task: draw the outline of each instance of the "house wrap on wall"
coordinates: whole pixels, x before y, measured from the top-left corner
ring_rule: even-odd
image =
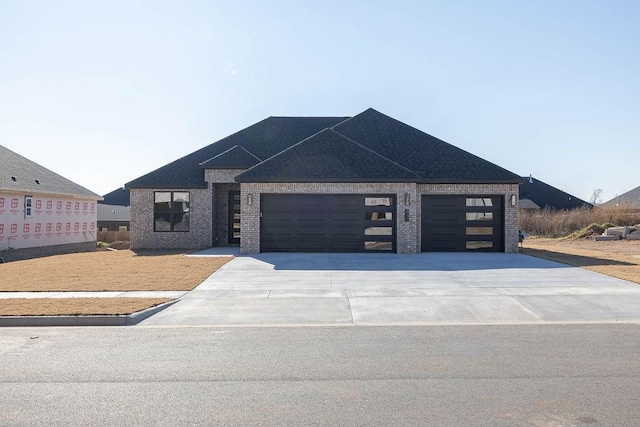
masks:
[[[413,253],[423,251],[495,251],[516,252],[518,244],[518,186],[523,178],[507,170],[372,109],[351,117],[270,117],[126,184],[130,191],[132,248],[205,248],[222,245],[239,245],[242,253],[279,251],[296,252],[382,252]]]
[[[0,145],[0,257],[6,261],[54,254],[96,250],[96,239],[97,201],[100,196],[20,155]]]

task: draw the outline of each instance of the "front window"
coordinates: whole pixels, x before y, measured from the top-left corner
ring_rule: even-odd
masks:
[[[154,209],[154,231],[159,232],[189,232],[189,211],[190,207],[189,196],[189,192],[155,192]]]
[[[32,218],[32,214],[33,200],[31,196],[25,196],[24,204],[25,212],[24,210],[25,215],[25,219],[28,218]]]

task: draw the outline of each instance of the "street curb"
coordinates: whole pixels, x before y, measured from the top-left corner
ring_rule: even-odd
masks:
[[[134,325],[161,311],[179,301],[179,298],[151,308],[123,316],[117,315],[77,316],[14,316],[0,317],[0,327],[22,327],[45,326],[129,326]]]

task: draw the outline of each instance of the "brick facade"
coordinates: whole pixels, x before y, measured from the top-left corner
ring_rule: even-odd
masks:
[[[204,249],[212,246],[212,221],[213,209],[211,184],[208,189],[131,189],[130,195],[131,205],[131,249]],[[189,232],[154,232],[154,193],[158,191],[184,191],[190,193]]]
[[[167,248],[201,249],[217,245],[223,246],[228,245],[228,191],[241,189],[242,226],[241,231],[241,253],[258,253],[260,249],[260,195],[281,193],[320,194],[394,194],[396,198],[396,228],[397,238],[396,247],[398,253],[416,253],[421,251],[421,195],[479,195],[504,196],[504,226],[505,252],[518,252],[518,208],[510,204],[512,196],[518,197],[518,184],[426,184],[404,183],[251,183],[235,184],[232,179],[242,170],[205,170],[205,176],[209,184],[209,189],[173,190],[131,189],[131,249],[152,248],[156,249]],[[153,232],[154,191],[190,191],[190,232]],[[250,193],[252,204],[247,204]]]

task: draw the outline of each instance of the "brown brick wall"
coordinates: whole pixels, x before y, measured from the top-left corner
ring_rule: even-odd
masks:
[[[131,189],[131,249],[204,249],[212,246],[212,190],[210,184],[208,189]],[[155,191],[188,191],[190,195],[190,205],[189,232],[154,232],[154,195]]]
[[[235,177],[247,169],[205,169],[205,181],[211,183],[231,183],[235,184]]]

